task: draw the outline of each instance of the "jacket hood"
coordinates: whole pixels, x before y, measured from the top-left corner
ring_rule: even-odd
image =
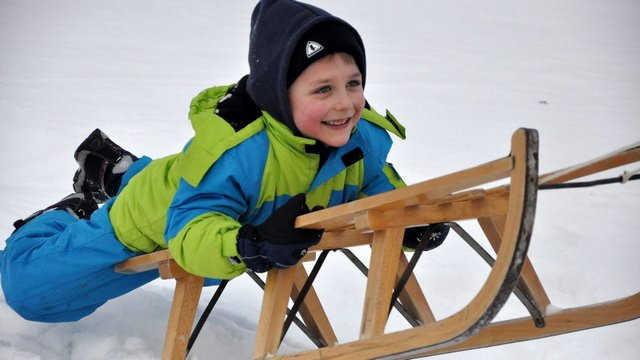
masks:
[[[344,26],[353,32],[354,37],[364,53],[364,46],[358,33],[353,27],[343,20],[321,9],[311,5],[290,0],[262,0],[256,6],[252,14],[248,61],[250,70],[249,78],[247,82],[247,92],[256,104],[275,118],[289,127],[294,133],[300,134],[294,123],[288,96],[287,77],[293,51],[303,35],[314,25],[324,22],[334,22]],[[364,84],[366,66],[363,55],[361,70]]]

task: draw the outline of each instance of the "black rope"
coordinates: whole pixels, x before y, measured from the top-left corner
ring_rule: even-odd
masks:
[[[312,284],[315,279],[327,256],[330,250],[323,250],[319,256],[312,270],[309,274],[307,279],[300,290],[298,295],[283,325],[282,336],[281,334],[280,343],[283,340],[288,330],[304,300],[310,289]]]
[[[188,355],[198,336],[203,326],[221,295],[227,284],[229,280],[222,280],[212,298],[207,306],[204,311],[196,325],[189,339],[185,355],[185,357]]]
[[[552,184],[547,184],[539,185],[539,190],[559,189],[570,188],[575,188],[590,187],[594,186],[610,184],[615,183],[624,183],[624,179],[623,176],[618,176],[618,177],[602,179],[598,180],[577,182],[572,182]],[[628,181],[636,180],[640,179],[640,174],[636,174],[629,177]]]

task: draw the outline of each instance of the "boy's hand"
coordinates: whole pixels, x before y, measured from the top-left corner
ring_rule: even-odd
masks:
[[[403,246],[407,248],[415,250],[422,240],[426,233],[428,237],[426,246],[424,247],[424,251],[431,250],[441,245],[444,241],[449,231],[450,226],[444,223],[436,223],[428,225],[410,228],[405,229],[403,241]]]
[[[258,226],[245,225],[240,228],[237,239],[237,250],[247,267],[256,272],[265,272],[274,267],[279,268],[287,268],[296,264],[306,253],[308,248],[318,243],[322,236],[324,230],[298,229],[294,228],[295,217],[311,212],[306,204],[306,195],[302,193],[293,197],[271,215],[265,222]]]

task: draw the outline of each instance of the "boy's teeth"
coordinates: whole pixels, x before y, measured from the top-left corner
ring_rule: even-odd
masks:
[[[326,123],[333,126],[341,125],[347,122],[348,121],[348,117],[347,119],[332,121],[325,121],[325,123]]]

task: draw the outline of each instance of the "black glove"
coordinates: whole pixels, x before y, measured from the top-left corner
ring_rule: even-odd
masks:
[[[251,98],[246,91],[246,83],[249,75],[247,75],[240,79],[237,85],[229,90],[225,96],[219,101],[215,111],[215,113],[224,119],[237,131],[243,128],[251,122],[261,116],[261,112],[255,103]]]
[[[241,227],[237,237],[237,250],[247,267],[256,272],[265,272],[274,267],[279,268],[287,268],[295,265],[306,253],[308,248],[318,243],[322,236],[324,230],[300,229],[293,228],[296,217],[311,212],[306,204],[306,195],[302,193],[296,195],[275,211],[265,222],[258,226],[245,225]]]
[[[428,237],[426,246],[424,247],[424,251],[431,250],[441,245],[444,241],[451,227],[445,223],[435,223],[425,226],[421,226],[405,229],[403,240],[403,246],[415,250],[422,240],[426,233]]]

